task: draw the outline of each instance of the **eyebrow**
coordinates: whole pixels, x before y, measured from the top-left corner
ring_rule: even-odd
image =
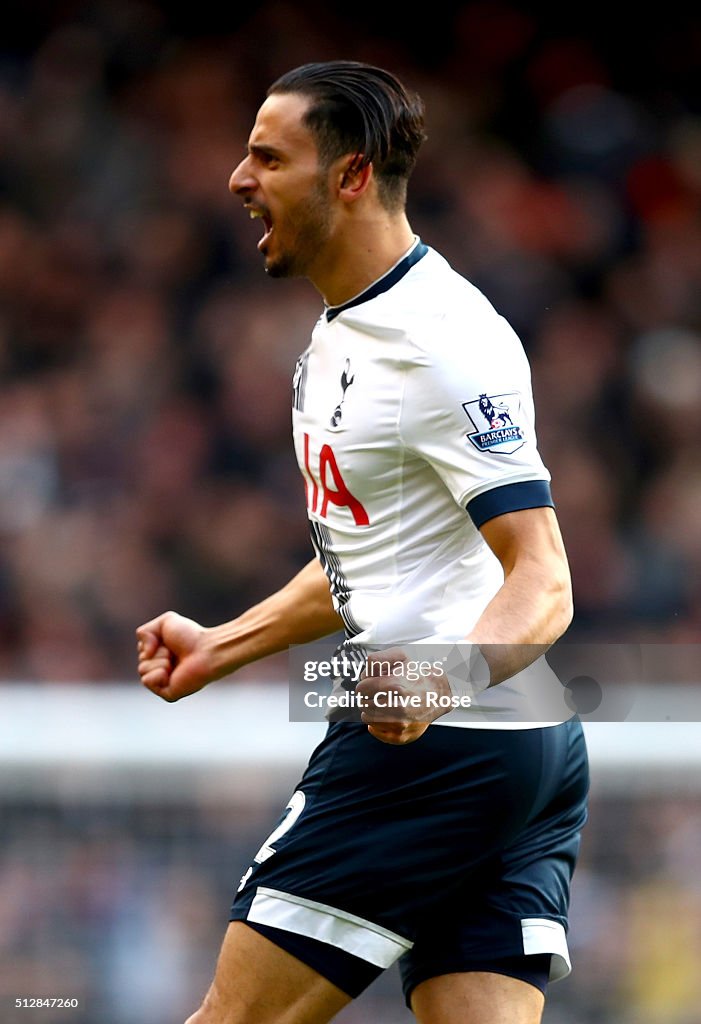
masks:
[[[257,156],[270,157],[277,159],[282,158],[282,153],[274,147],[255,143],[253,144],[249,144],[246,148],[246,152],[251,155]]]

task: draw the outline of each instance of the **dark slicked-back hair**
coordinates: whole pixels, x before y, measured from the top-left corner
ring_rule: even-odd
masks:
[[[408,181],[415,164],[418,150],[425,137],[423,102],[417,94],[409,92],[395,76],[383,69],[354,61],[331,61],[305,64],[284,74],[270,86],[267,95],[278,93],[296,93],[311,98],[311,103],[303,120],[314,136],[322,167],[328,168],[335,160],[347,154],[357,154],[356,168],[372,163],[378,185],[379,199],[388,210],[396,211],[404,207]]]

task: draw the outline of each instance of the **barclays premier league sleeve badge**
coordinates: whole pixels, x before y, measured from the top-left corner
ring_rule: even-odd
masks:
[[[520,415],[520,397],[517,392],[495,395],[480,394],[479,398],[463,403],[463,407],[475,430],[466,434],[472,444],[481,452],[493,452],[503,454],[511,454],[517,451],[525,442],[523,430],[519,423]]]

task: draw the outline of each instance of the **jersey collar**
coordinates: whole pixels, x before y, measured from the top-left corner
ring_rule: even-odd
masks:
[[[342,312],[359,304],[367,302],[393,287],[428,251],[428,246],[417,237],[411,249],[394,266],[367,288],[353,298],[340,305],[326,307],[325,312],[326,319],[329,323]]]

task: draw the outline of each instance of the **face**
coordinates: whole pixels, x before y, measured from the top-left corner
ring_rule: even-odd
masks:
[[[257,246],[265,258],[265,269],[273,277],[310,276],[320,260],[331,233],[332,206],[328,174],[320,169],[316,145],[310,131],[301,121],[310,100],[297,94],[274,94],[266,99],[259,111],[249,139],[247,154],[231,176],[229,190],[241,198],[253,217],[260,217],[265,230]]]

